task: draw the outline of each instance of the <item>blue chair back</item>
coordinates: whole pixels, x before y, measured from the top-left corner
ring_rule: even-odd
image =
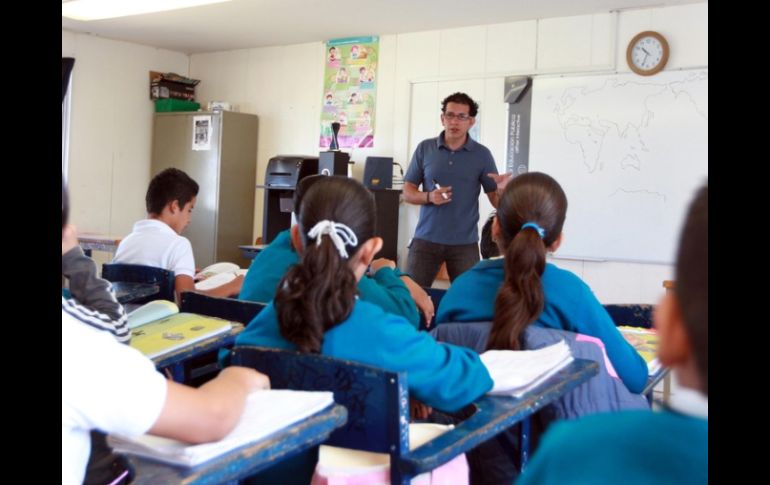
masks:
[[[616,326],[627,326],[647,328],[652,328],[652,323],[653,305],[647,304],[608,304],[603,306],[609,314]]]
[[[250,301],[227,298],[222,298],[214,297],[198,293],[186,291],[182,293],[181,300],[180,311],[215,317],[237,322],[247,325],[266,305],[261,303]]]
[[[171,301],[175,301],[175,297],[174,284],[175,276],[173,272],[162,268],[140,265],[115,263],[105,263],[102,268],[102,278],[112,282],[122,282],[156,284],[159,286],[159,293],[151,296],[131,301],[131,303],[142,304],[153,300],[162,299]]]
[[[232,364],[256,369],[270,377],[272,389],[333,391],[335,402],[346,407],[348,412],[348,420],[345,425],[334,432],[325,444],[379,453],[388,453],[391,457],[391,477],[397,476],[391,483],[401,483],[398,459],[409,451],[409,429],[408,394],[405,374],[393,372],[362,364],[321,355],[252,346],[235,346],[231,358]]]

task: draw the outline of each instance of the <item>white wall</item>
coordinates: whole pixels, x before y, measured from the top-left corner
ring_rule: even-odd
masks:
[[[366,155],[392,156],[406,168],[414,146],[425,136],[435,136],[439,113],[439,99],[453,87],[471,84],[485,102],[481,104],[481,141],[487,145],[503,169],[505,157],[505,116],[492,104],[502,97],[502,79],[505,75],[585,72],[589,71],[626,72],[625,47],[637,32],[650,29],[662,32],[670,42],[672,52],[667,69],[708,66],[708,5],[704,3],[674,7],[658,8],[381,36],[378,72],[375,147],[351,150],[355,177],[361,179]],[[149,175],[151,104],[146,101],[148,69],[185,73],[186,57],[180,54],[79,36],[66,40],[63,32],[63,55],[68,44],[80,46],[75,71],[76,97],[82,91],[101,86],[107,77],[133,94],[126,114],[134,123],[115,121],[119,113],[114,105],[105,117],[104,106],[73,104],[73,125],[80,124],[78,143],[71,151],[73,190],[81,192],[76,215],[101,232],[130,229],[130,222],[142,215],[141,202]],[[190,56],[189,76],[202,80],[195,93],[202,105],[211,100],[230,101],[242,111],[259,115],[257,182],[262,182],[267,161],[276,154],[316,154],[320,121],[325,47],[322,42],[286,46],[248,49]],[[663,292],[662,280],[673,278],[672,267],[665,265],[556,260],[557,264],[578,274],[591,286],[602,302],[655,302]],[[417,220],[417,208],[402,205],[400,225],[400,259],[405,261],[405,245]],[[424,103],[428,98],[436,108],[433,126],[411,124],[413,103]],[[262,193],[257,193],[254,235],[262,234]],[[412,92],[429,90],[428,84],[437,83],[436,92],[413,99]],[[78,84],[78,76],[92,76],[88,88]],[[132,163],[126,161],[127,144],[133,146]],[[99,91],[101,101],[116,103]],[[480,210],[486,215],[488,204]],[[80,64],[90,64],[88,71]]]
[[[150,179],[150,165],[153,103],[149,99],[149,70],[187,74],[190,59],[184,54],[62,30],[62,55],[76,59],[72,74],[70,91],[72,95],[68,178],[71,202],[71,219],[80,232],[93,232],[118,236],[129,234],[134,221],[144,217],[144,195]]]

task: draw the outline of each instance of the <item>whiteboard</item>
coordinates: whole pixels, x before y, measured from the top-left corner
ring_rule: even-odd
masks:
[[[570,258],[673,264],[681,224],[688,204],[696,189],[706,181],[708,170],[708,70],[690,70],[666,72],[647,78],[631,74],[600,75],[577,77],[536,77],[533,82],[533,88],[529,170],[548,173],[561,184],[569,199],[562,246],[554,256]]]

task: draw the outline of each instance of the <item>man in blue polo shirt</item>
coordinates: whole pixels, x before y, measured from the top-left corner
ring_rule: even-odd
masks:
[[[479,105],[466,93],[456,92],[443,100],[441,119],[444,130],[438,137],[424,140],[417,146],[404,179],[403,195],[406,201],[413,204],[422,205],[419,219],[409,251],[407,271],[420,286],[430,287],[444,261],[451,281],[479,261],[478,234],[479,207],[478,200],[481,186],[493,206],[497,207],[498,195],[496,189],[507,181],[510,175],[499,175],[490,150],[472,139],[467,133],[474,124]],[[417,188],[422,184],[422,192]]]

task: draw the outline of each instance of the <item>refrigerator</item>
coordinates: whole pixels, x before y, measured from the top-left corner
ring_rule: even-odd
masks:
[[[191,241],[196,267],[203,268],[216,262],[230,261],[246,268],[248,261],[241,255],[238,245],[252,244],[256,177],[258,120],[257,115],[224,111],[192,112],[167,112],[154,114],[151,167],[151,176],[166,168],[173,167],[183,170],[199,184],[199,191],[191,222],[182,234]]]

